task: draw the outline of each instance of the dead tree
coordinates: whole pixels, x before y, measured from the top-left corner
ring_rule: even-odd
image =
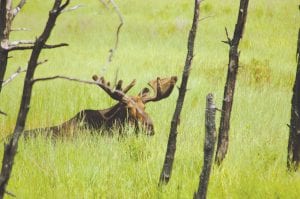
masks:
[[[233,39],[229,38],[227,29],[225,28],[226,31],[227,41],[223,41],[229,45],[229,59],[227,77],[224,92],[222,111],[219,130],[217,149],[216,154],[215,161],[219,166],[227,154],[229,139],[230,120],[233,102],[235,87],[237,76],[239,65],[239,57],[240,53],[238,50],[239,43],[242,38],[246,22],[248,5],[249,0],[240,0],[240,4],[239,8],[238,17],[234,32]]]
[[[194,199],[205,199],[207,194],[207,189],[208,187],[210,174],[213,160],[214,152],[216,137],[215,116],[216,109],[215,105],[213,101],[213,93],[212,95],[211,93],[207,95],[206,100],[205,122],[205,132],[204,153],[204,161],[201,174],[197,193],[194,194]]]
[[[0,93],[5,85],[10,82],[18,75],[26,70],[20,68],[14,73],[5,81],[4,78],[6,72],[8,61],[10,51],[27,50],[32,50],[34,46],[35,42],[34,41],[26,40],[10,41],[9,39],[11,31],[22,30],[27,30],[26,28],[22,28],[12,29],[12,23],[14,19],[26,3],[26,0],[20,0],[19,4],[14,8],[12,8],[12,0],[0,0],[0,41],[1,45],[0,46]],[[62,44],[50,45],[45,44],[43,47],[45,49],[50,49],[63,46],[68,46],[64,43],[60,43]]]
[[[291,105],[291,116],[289,128],[290,128],[288,147],[287,166],[289,171],[294,171],[298,170],[300,162],[300,109],[300,28],[298,33],[297,54],[297,63],[296,76],[293,88],[293,93]]]
[[[172,118],[170,131],[169,135],[167,148],[164,162],[162,170],[160,175],[159,184],[168,183],[171,176],[172,168],[174,160],[176,149],[176,141],[178,132],[177,131],[177,127],[179,123],[180,118],[180,114],[183,106],[186,90],[193,57],[194,43],[197,31],[200,10],[199,8],[201,0],[195,0],[194,13],[193,21],[191,29],[189,33],[188,42],[187,46],[188,50],[184,68],[182,78],[181,84],[179,90],[179,94],[176,105],[175,111]]]
[[[1,0],[0,3],[0,43],[1,41],[0,50],[0,94],[2,89],[2,84],[6,70],[7,66],[8,54],[9,50],[9,37],[10,35],[12,22],[15,17],[19,12],[24,5],[26,1],[27,0],[21,0],[19,4],[13,10],[12,5],[12,0]]]
[[[59,125],[55,126],[30,130],[24,132],[24,137],[34,137],[39,134],[45,135],[53,138],[58,137],[62,137],[72,136],[74,132],[87,129],[93,132],[100,131],[111,134],[116,128],[120,130],[128,123],[135,127],[136,134],[138,132],[140,125],[148,135],[154,135],[154,126],[152,120],[145,110],[145,105],[149,102],[156,102],[168,97],[171,93],[177,81],[177,77],[175,76],[168,78],[158,78],[149,82],[149,86],[153,89],[154,94],[150,96],[150,91],[148,88],[144,88],[137,96],[128,96],[127,93],[135,84],[135,79],[129,85],[122,89],[122,80],[119,80],[116,87],[112,87],[110,82],[105,81],[104,77],[99,77],[95,74],[93,78],[95,82],[86,81],[62,76],[58,76],[35,79],[32,80],[32,82],[51,80],[59,78],[68,80],[97,85],[105,91],[110,97],[118,102],[117,104],[109,108],[102,110],[89,110],[91,109],[82,110],[69,120]]]
[[[50,36],[51,32],[55,25],[56,19],[64,9],[68,5],[70,0],[66,0],[64,3],[60,0],[55,0],[53,7],[49,13],[49,16],[45,27],[42,33],[36,40],[34,44],[30,58],[28,64],[25,78],[21,103],[17,119],[12,138],[9,141],[5,146],[0,177],[0,198],[4,198],[3,197],[6,191],[6,187],[10,178],[16,153],[17,151],[19,138],[24,129],[26,120],[30,105],[32,89],[33,89],[33,84],[32,80],[36,69],[38,64],[38,59],[42,50],[46,43],[46,42]]]
[[[111,3],[113,7],[119,18],[120,22],[120,23],[117,28],[116,34],[116,38],[115,42],[114,47],[113,47],[109,50],[109,54],[107,59],[106,66],[105,64],[101,72],[105,72],[108,68],[109,65],[112,61],[112,59],[114,55],[116,50],[117,50],[119,41],[119,34],[122,27],[124,23],[123,15],[122,15],[118,6],[115,2],[114,0],[109,0],[106,4],[105,2],[100,0],[100,1],[106,8],[110,8],[108,7],[108,3]]]

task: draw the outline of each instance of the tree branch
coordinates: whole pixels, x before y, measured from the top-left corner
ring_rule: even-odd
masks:
[[[15,19],[14,18],[20,11],[25,4],[26,2],[26,0],[21,0],[17,6],[17,7],[13,9],[12,14],[13,14],[13,18],[11,19]]]
[[[199,22],[207,19],[213,17],[215,17],[215,15],[210,15],[203,17],[198,20]]]
[[[67,6],[70,2],[70,0],[66,0],[66,2],[58,8],[59,13],[61,13]]]
[[[78,9],[79,8],[84,7],[84,5],[82,4],[78,4],[80,5],[76,5],[67,9],[62,10],[61,13],[63,13],[73,11]]]
[[[4,87],[10,82],[14,79],[21,73],[26,72],[25,68],[23,71],[20,66],[16,71],[17,72],[15,72],[6,80],[2,83],[2,87]]]
[[[32,29],[26,28],[13,28],[9,31],[13,32],[11,31],[29,31]]]
[[[120,23],[117,29],[116,35],[116,39],[115,44],[114,51],[117,49],[119,40],[119,34],[120,30],[124,23],[124,20],[122,15],[120,11],[118,6],[117,5],[114,0],[110,0],[110,1],[112,4],[114,8],[114,9],[118,16],[120,21]]]
[[[45,60],[37,62],[37,65],[40,65],[45,63],[49,61],[46,59]]]
[[[113,6],[113,7],[119,18],[120,22],[119,26],[117,28],[116,35],[116,39],[114,47],[109,50],[109,55],[107,59],[106,65],[103,67],[102,71],[106,71],[107,68],[112,61],[112,59],[116,50],[117,50],[118,45],[119,41],[119,35],[122,25],[123,27],[124,21],[123,17],[120,11],[118,6],[117,5],[114,0],[109,0]],[[102,0],[101,2],[103,3]]]
[[[229,45],[230,47],[232,45],[232,41],[230,37],[229,36],[228,32],[227,27],[225,27],[225,31],[227,39],[227,41],[221,41],[224,43]]]
[[[34,44],[33,46],[13,46],[8,48],[7,50],[10,51],[27,50],[30,50],[34,48]],[[46,44],[41,48],[46,49],[51,49],[65,46],[69,46],[69,44],[65,43],[59,43],[61,44],[50,45]]]
[[[33,84],[40,81],[45,81],[57,79],[61,79],[77,82],[88,84],[95,85],[102,85],[101,83],[94,81],[84,80],[72,77],[63,76],[59,75],[54,76],[41,78],[32,79],[31,81],[32,83]]]
[[[35,42],[31,40],[20,40],[18,41],[14,41],[9,43],[9,47],[15,47],[19,45],[34,44]]]
[[[7,116],[8,115],[4,112],[0,110],[0,114]]]
[[[16,198],[17,196],[11,192],[10,192],[6,190],[5,189],[5,193],[10,196]]]
[[[16,72],[13,73],[7,80],[3,81],[2,86],[3,87],[4,87],[10,82],[14,79],[21,73],[28,71],[25,69],[22,70],[20,66],[16,71]],[[37,65],[40,65],[47,62],[48,61],[47,59],[39,62],[37,62]]]

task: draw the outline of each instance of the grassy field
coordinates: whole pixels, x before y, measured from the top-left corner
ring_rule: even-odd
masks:
[[[214,16],[200,22],[195,45],[195,55],[188,85],[189,89],[184,105],[179,128],[178,143],[172,178],[168,186],[159,188],[157,185],[165,154],[171,119],[178,94],[176,89],[167,100],[147,105],[147,110],[154,122],[156,133],[153,137],[142,136],[136,137],[129,127],[126,138],[97,136],[84,132],[77,137],[67,140],[59,140],[55,143],[43,138],[39,138],[25,142],[21,140],[8,190],[16,194],[18,198],[191,198],[197,188],[203,157],[204,115],[205,97],[209,91],[215,93],[217,107],[221,107],[228,60],[228,47],[220,42],[226,39],[224,27],[232,34],[236,20],[239,0],[225,1],[210,0],[202,2],[200,17]],[[300,173],[290,174],[286,172],[286,161],[288,130],[286,124],[289,123],[291,94],[296,68],[295,60],[297,35],[300,19],[297,0],[251,0],[245,34],[240,46],[241,54],[240,60],[241,64],[238,79],[231,122],[230,141],[228,154],[221,168],[213,167],[207,198],[300,198]],[[73,0],[72,5],[83,4],[85,6],[73,12],[65,13],[59,18],[49,43],[67,42],[71,46],[53,50],[45,50],[40,59],[49,59],[47,63],[39,66],[35,77],[41,77],[60,74],[90,80],[92,75],[102,73],[109,79],[113,79],[118,69],[120,78],[127,82],[137,78],[137,84],[130,93],[135,96],[151,79],[174,75],[181,76],[186,54],[187,37],[192,21],[193,1],[184,0],[144,1],[130,0],[117,2],[126,22],[121,30],[118,49],[109,67],[105,66],[109,49],[114,45],[116,28],[119,24],[118,17],[112,9],[106,9],[98,0]],[[61,123],[83,109],[104,109],[116,103],[97,87],[59,80],[44,82],[35,85],[29,113],[27,120],[26,129],[48,126]],[[30,32],[13,32],[10,40],[33,39],[41,33],[53,1],[32,0],[27,3],[16,19],[13,26],[31,28]],[[13,131],[20,102],[24,75],[20,75],[17,79],[5,87],[0,96],[0,108],[10,116],[0,118],[1,138]],[[30,52],[18,52],[10,55],[14,57],[10,59],[6,78],[20,66],[26,66]],[[4,147],[0,147],[1,158]]]

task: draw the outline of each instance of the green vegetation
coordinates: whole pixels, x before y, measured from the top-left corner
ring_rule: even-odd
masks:
[[[21,140],[11,179],[7,189],[21,198],[191,198],[197,187],[203,158],[204,116],[205,97],[208,92],[215,93],[217,107],[221,106],[228,59],[228,47],[219,41],[226,39],[224,27],[232,34],[236,20],[239,0],[212,1],[203,1],[201,8],[201,17],[215,15],[200,22],[195,49],[195,56],[188,86],[189,88],[183,109],[179,130],[177,151],[172,178],[168,186],[158,188],[157,184],[163,161],[168,137],[170,121],[174,110],[178,92],[176,91],[166,100],[148,105],[147,109],[155,124],[156,134],[152,137],[141,135],[136,137],[129,128],[127,137],[122,138],[91,135],[87,131],[72,139],[53,142],[42,137],[28,141]],[[207,198],[300,198],[300,173],[290,174],[286,172],[286,156],[290,110],[291,92],[296,66],[295,59],[297,35],[300,20],[297,0],[251,0],[245,34],[240,46],[241,54],[240,60],[241,64],[232,114],[229,152],[221,168],[213,167]],[[113,79],[118,69],[120,78],[128,82],[136,77],[137,85],[132,89],[131,94],[136,94],[151,80],[159,76],[181,75],[186,54],[187,36],[192,21],[193,1],[181,0],[149,1],[117,1],[125,19],[125,23],[121,31],[119,47],[111,64],[104,74],[108,79]],[[111,9],[105,9],[98,0],[74,1],[72,5],[84,3],[84,7],[73,12],[65,13],[59,18],[49,43],[67,42],[71,46],[53,50],[44,50],[41,59],[48,59],[48,62],[38,67],[36,77],[61,74],[90,80],[93,74],[101,72],[106,62],[108,51],[114,44],[116,28],[119,24],[118,17]],[[99,87],[60,80],[36,83],[27,122],[26,129],[48,126],[61,123],[82,109],[104,109],[115,103]],[[27,3],[16,19],[13,27],[29,27],[31,32],[12,32],[11,40],[35,38],[43,29],[52,1],[33,0]],[[13,130],[20,102],[24,75],[20,75],[17,79],[5,87],[1,95],[1,107],[9,116],[0,118],[1,137],[4,137]],[[25,66],[30,52],[15,52],[10,60],[6,78],[19,66]],[[0,147],[1,155],[4,147]]]

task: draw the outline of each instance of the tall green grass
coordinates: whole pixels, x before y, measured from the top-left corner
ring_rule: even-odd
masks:
[[[178,92],[175,90],[169,98],[163,101],[147,105],[147,110],[154,121],[156,133],[152,138],[142,135],[136,137],[129,128],[125,138],[91,135],[87,131],[72,139],[52,141],[41,137],[26,142],[21,140],[14,168],[8,189],[20,198],[191,198],[198,185],[198,180],[203,158],[204,115],[205,97],[209,91],[215,94],[217,106],[221,107],[228,60],[228,47],[219,41],[226,39],[224,27],[232,34],[236,20],[239,1],[222,0],[203,1],[201,8],[201,17],[214,16],[200,22],[195,47],[195,55],[179,129],[177,149],[172,177],[168,186],[158,188],[157,184],[165,153],[171,117],[173,113]],[[250,4],[247,25],[241,45],[240,67],[231,122],[229,153],[221,168],[213,167],[208,193],[208,198],[298,198],[300,194],[300,173],[291,174],[286,172],[286,158],[288,131],[286,125],[289,121],[291,94],[296,64],[295,59],[297,34],[299,23],[298,0],[251,0]],[[84,1],[72,0],[72,6],[80,3],[86,5],[73,12],[61,14],[49,43],[69,42],[69,47],[44,51],[40,59],[48,59],[48,62],[38,67],[36,77],[40,77],[61,74],[89,80],[94,73],[98,74],[106,68],[105,76],[109,79],[113,79],[118,69],[120,78],[127,82],[137,78],[137,85],[132,89],[131,94],[137,94],[149,81],[159,76],[181,75],[186,53],[187,35],[192,22],[193,2],[185,0],[145,1],[116,1],[125,18],[125,23],[121,30],[119,46],[111,64],[105,68],[108,51],[114,44],[116,28],[119,24],[118,17],[111,9],[106,9],[97,1]],[[59,80],[44,82],[35,85],[30,109],[25,129],[54,125],[66,120],[85,108],[98,109],[106,108],[116,103],[97,87]],[[14,27],[27,27],[32,30],[28,32],[12,32],[11,40],[36,38],[43,29],[52,1],[33,0],[27,3],[15,20]],[[0,119],[1,136],[4,137],[13,130],[20,103],[24,73],[2,90],[0,108],[9,115]],[[20,66],[26,66],[30,52],[14,52],[10,60],[6,77]],[[0,154],[4,153],[1,147]]]

